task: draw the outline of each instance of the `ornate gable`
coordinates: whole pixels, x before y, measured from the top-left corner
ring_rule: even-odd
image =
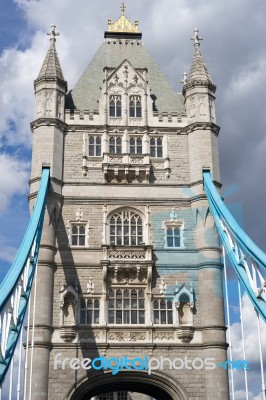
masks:
[[[125,94],[123,93],[143,95],[145,92],[146,80],[145,82],[146,74],[146,69],[137,70],[131,65],[129,61],[125,59],[119,66],[117,69],[112,69],[106,68],[108,78],[107,76],[106,88],[108,94]]]

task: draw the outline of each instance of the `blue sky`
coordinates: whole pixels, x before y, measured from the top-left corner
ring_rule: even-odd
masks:
[[[216,109],[221,130],[219,140],[222,182],[227,203],[236,205],[231,209],[238,211],[236,216],[257,244],[266,250],[265,200],[266,196],[265,171],[266,137],[266,48],[265,44],[266,30],[265,20],[266,6],[264,0],[225,0],[221,2],[210,0],[200,0],[196,2],[169,0],[128,0],[126,13],[132,20],[139,19],[144,41],[176,91],[182,91],[180,82],[183,72],[189,70],[194,47],[189,39],[197,26],[204,39],[200,46],[210,73],[217,87]],[[53,22],[61,33],[57,43],[57,48],[65,77],[71,89],[101,43],[108,18],[115,19],[119,13],[120,0],[91,2],[78,0],[74,9],[72,0],[2,0],[0,18],[0,196],[0,279],[2,279],[21,241],[29,219],[27,199],[31,152],[31,134],[29,125],[34,113],[33,81],[37,76],[49,44],[46,33]],[[231,297],[235,298],[235,291],[231,285]],[[237,188],[230,192],[233,184]],[[240,393],[237,400],[243,399]]]

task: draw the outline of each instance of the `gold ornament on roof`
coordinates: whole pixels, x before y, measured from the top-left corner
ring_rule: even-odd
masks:
[[[113,23],[109,18],[108,23],[108,32],[126,32],[137,33],[139,32],[138,25],[138,21],[137,21],[133,24],[129,19],[124,16],[126,7],[124,3],[122,3],[121,7],[120,5],[121,13],[122,15]]]

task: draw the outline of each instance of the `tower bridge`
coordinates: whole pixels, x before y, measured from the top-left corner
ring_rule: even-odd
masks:
[[[226,207],[219,194],[221,188],[217,139],[219,134],[215,109],[215,86],[201,53],[199,31],[194,29],[194,52],[189,74],[184,74],[182,94],[174,91],[143,43],[138,21],[132,23],[127,17],[122,3],[120,17],[114,22],[109,20],[103,43],[73,89],[69,91],[56,49],[57,32],[55,24],[51,27],[49,48],[34,85],[35,91],[35,118],[31,124],[33,143],[29,201],[32,217],[18,254],[1,286],[1,347],[0,374],[3,391],[11,399],[48,400],[151,400],[219,400],[234,399],[234,374],[230,372],[230,389],[226,360],[232,360],[230,330],[229,335],[229,351],[226,336],[225,312],[230,329],[226,273],[226,260],[230,261],[240,283],[254,305],[254,323],[258,323],[258,352],[260,348],[260,320],[266,321],[265,267],[266,256],[241,229]],[[262,352],[261,355],[261,396],[265,399]],[[18,379],[18,385],[4,391],[5,383]],[[19,361],[15,361],[14,354],[19,355]],[[18,374],[13,373],[18,364]]]

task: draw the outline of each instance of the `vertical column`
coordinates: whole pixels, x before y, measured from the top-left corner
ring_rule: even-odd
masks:
[[[48,386],[49,364],[52,328],[53,298],[54,274],[54,256],[56,251],[55,244],[55,201],[49,196],[47,202],[47,207],[45,213],[43,229],[38,261],[37,288],[35,315],[33,317],[33,305],[31,308],[31,321],[30,332],[29,355],[28,373],[27,378],[27,388],[26,399],[35,400],[48,400]],[[32,326],[34,320],[34,334],[32,339],[33,326]],[[33,294],[34,290],[33,288],[31,304],[33,304]]]

